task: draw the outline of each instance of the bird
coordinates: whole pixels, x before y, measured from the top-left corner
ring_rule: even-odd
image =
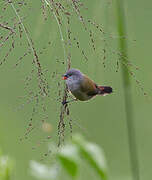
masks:
[[[86,101],[87,101],[96,96],[97,95],[99,95],[104,96],[112,93],[113,92],[112,87],[108,86],[104,86],[98,85],[92,80],[80,71],[81,70],[75,69],[69,69],[62,77],[62,79],[66,81],[66,83],[68,90],[72,93],[75,98],[75,100]],[[65,102],[62,103],[65,104],[69,102],[67,101]]]

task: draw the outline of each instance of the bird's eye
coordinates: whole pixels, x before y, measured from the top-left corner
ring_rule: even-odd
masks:
[[[66,74],[67,78],[73,75],[71,74],[67,74],[67,76]]]
[[[67,74],[64,76],[67,78],[70,76]]]

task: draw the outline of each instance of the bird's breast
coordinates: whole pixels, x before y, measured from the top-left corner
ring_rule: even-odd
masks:
[[[83,101],[90,100],[88,99],[92,98],[92,96],[88,96],[85,92],[82,91],[82,82],[81,81],[67,80],[66,83],[68,87],[68,88],[75,97],[80,100]]]
[[[68,88],[71,92],[76,91],[80,89],[80,82],[76,80],[72,80],[70,79],[66,81],[66,83],[68,87]]]

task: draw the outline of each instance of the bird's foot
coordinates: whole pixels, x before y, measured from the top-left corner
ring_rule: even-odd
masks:
[[[71,102],[76,101],[77,101],[77,99],[73,99],[68,101],[64,100],[62,101],[62,105],[65,105]]]
[[[63,102],[62,100],[62,105],[64,105],[68,103],[68,101],[64,100]]]

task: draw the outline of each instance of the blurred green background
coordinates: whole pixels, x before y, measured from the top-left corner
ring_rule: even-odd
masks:
[[[36,179],[29,174],[29,161],[43,159],[42,163],[49,163],[49,156],[45,157],[44,155],[47,151],[49,142],[58,142],[57,127],[59,119],[60,107],[60,102],[57,101],[59,89],[63,90],[63,83],[60,76],[65,72],[66,67],[62,63],[64,59],[63,49],[57,24],[51,12],[47,9],[47,21],[44,20],[40,1],[27,1],[27,5],[20,7],[15,0],[14,6],[20,9],[19,13],[21,17],[25,16],[23,22],[34,42],[34,46],[39,56],[40,61],[44,70],[49,69],[46,77],[49,82],[50,90],[50,97],[45,101],[47,109],[48,119],[46,120],[50,127],[48,131],[41,127],[41,122],[43,115],[41,108],[43,103],[42,99],[37,107],[36,105],[37,112],[33,115],[33,123],[36,128],[29,134],[27,139],[23,138],[32,115],[32,109],[36,103],[33,101],[27,104],[28,97],[27,92],[24,88],[24,84],[23,80],[29,75],[34,66],[31,62],[33,58],[31,54],[27,56],[19,63],[18,67],[14,68],[15,64],[18,60],[27,50],[27,41],[23,32],[21,38],[17,37],[15,47],[8,57],[6,62],[0,68],[0,147],[3,153],[12,157],[15,161],[15,171],[12,179],[17,180],[31,180]],[[99,144],[103,149],[105,153],[108,165],[110,179],[115,180],[131,180],[130,165],[127,136],[126,117],[124,103],[124,96],[122,84],[121,69],[116,74],[116,62],[118,57],[109,51],[117,51],[117,42],[118,38],[116,24],[115,2],[111,0],[105,1],[96,0],[84,2],[88,10],[82,8],[81,12],[84,18],[89,19],[93,19],[101,25],[106,33],[106,44],[103,40],[105,36],[100,34],[94,26],[88,25],[88,29],[92,30],[95,40],[96,51],[93,50],[91,42],[89,38],[89,32],[86,32],[82,24],[75,14],[74,9],[69,27],[66,23],[66,17],[61,20],[63,23],[61,27],[64,37],[66,37],[66,29],[71,28],[71,46],[65,45],[66,49],[66,54],[71,53],[71,66],[79,69],[90,77],[99,84],[112,86],[114,90],[114,94],[104,97],[97,97],[88,102],[79,102],[70,104],[70,118],[72,118],[73,132],[79,132],[89,140]],[[151,9],[152,1],[133,1],[129,0],[125,2],[125,11],[127,27],[127,37],[129,57],[128,58],[131,62],[139,67],[139,71],[133,70],[147,93],[149,97],[145,97],[139,86],[131,76],[132,89],[134,120],[136,133],[141,179],[149,180],[152,175],[151,166],[152,159],[151,154],[152,145],[151,138],[152,134],[151,109],[152,105],[151,92],[151,66],[150,59],[152,55],[151,46],[151,34],[152,30],[151,19],[152,13]],[[0,14],[4,16],[1,22],[6,21],[12,24],[11,18],[16,16],[11,6],[8,5],[7,10],[3,11],[4,1],[0,1],[0,6],[1,10]],[[90,169],[86,169],[85,172],[81,172],[79,179],[98,179],[98,177],[94,178],[94,174],[90,174]],[[3,59],[11,44],[11,39],[0,50],[0,58]],[[37,92],[37,76],[34,77],[27,89]],[[106,49],[105,69],[103,66],[103,47],[107,48]],[[70,136],[70,129],[67,122],[65,138]],[[88,57],[88,61],[85,60],[81,52],[82,48]],[[78,39],[81,47],[77,48],[76,41],[73,40],[74,37]],[[63,171],[62,179],[70,179]],[[8,31],[0,29],[1,36]],[[53,71],[58,73],[52,78]],[[57,82],[62,83],[62,86],[58,87]],[[51,139],[46,140],[46,136],[51,136]],[[26,98],[17,98],[26,95]],[[25,107],[20,108],[23,103]],[[23,137],[22,141],[18,140]]]

